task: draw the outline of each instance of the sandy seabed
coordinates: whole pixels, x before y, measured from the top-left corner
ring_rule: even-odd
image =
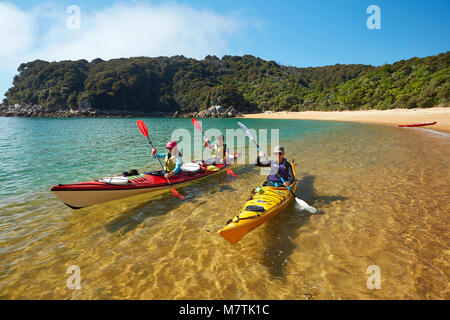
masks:
[[[243,118],[278,119],[320,120],[337,121],[343,121],[367,123],[381,124],[397,126],[398,125],[431,122],[437,121],[437,124],[424,127],[430,129],[450,133],[450,107],[436,107],[425,109],[401,109],[379,110],[342,111],[315,111],[293,112],[283,111],[281,112],[249,114],[244,115]]]

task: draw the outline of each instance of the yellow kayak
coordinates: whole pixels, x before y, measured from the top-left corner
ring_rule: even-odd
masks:
[[[268,187],[263,184],[258,187],[262,190],[258,192],[256,187],[253,189],[246,203],[237,215],[222,229],[218,231],[220,235],[233,244],[237,243],[241,238],[285,209],[294,198],[294,197],[288,189],[284,187]],[[295,194],[297,186],[297,180],[296,179],[290,187]],[[293,162],[292,165],[293,171],[295,176],[295,167]]]

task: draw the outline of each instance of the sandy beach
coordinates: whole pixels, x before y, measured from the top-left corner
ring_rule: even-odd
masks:
[[[321,111],[289,112],[286,111],[270,113],[271,112],[244,115],[243,118],[278,119],[322,120],[335,121],[343,121],[369,123],[397,126],[397,125],[418,123],[431,122],[437,121],[437,124],[423,128],[432,129],[438,131],[450,133],[450,107],[436,107],[427,109],[402,109],[380,110],[343,111],[329,111],[331,112]]]

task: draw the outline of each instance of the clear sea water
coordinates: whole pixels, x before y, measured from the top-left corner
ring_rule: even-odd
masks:
[[[0,298],[97,299],[303,299],[450,299],[448,275],[450,191],[450,135],[437,135],[428,130],[405,129],[343,122],[241,119],[249,128],[260,129],[270,129],[279,129],[280,143],[286,147],[288,159],[296,159],[299,182],[298,196],[318,208],[319,214],[312,215],[297,210],[293,203],[289,208],[233,246],[215,233],[242,207],[249,191],[265,179],[254,166],[241,164],[233,168],[238,178],[220,175],[179,190],[187,199],[182,202],[167,195],[156,199],[146,195],[116,201],[75,211],[62,204],[49,190],[52,185],[90,180],[133,169],[158,169],[158,163],[151,158],[149,145],[136,126],[136,119],[72,119],[0,118]],[[153,143],[161,151],[175,129],[187,129],[194,137],[194,129],[189,119],[142,119],[147,123]],[[69,265],[79,265],[82,276],[82,290],[69,290],[66,285]],[[236,119],[203,119],[203,129],[237,129]],[[377,264],[381,271],[381,289],[367,288],[367,267]]]

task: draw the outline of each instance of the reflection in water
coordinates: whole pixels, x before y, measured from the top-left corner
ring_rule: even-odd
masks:
[[[285,270],[291,254],[297,246],[295,240],[298,235],[298,230],[309,221],[311,214],[305,211],[299,211],[294,202],[290,203],[289,215],[283,213],[273,218],[266,228],[266,247],[262,262],[268,269],[270,274],[275,277],[285,279]],[[328,204],[334,201],[342,201],[347,199],[346,197],[332,196],[316,196],[316,191],[314,187],[315,176],[311,175],[305,175],[299,179],[296,194],[299,198],[314,206],[320,206],[324,204]],[[325,214],[325,211],[319,211],[315,214]]]
[[[165,195],[155,198],[148,202],[137,201],[137,205],[134,209],[129,210],[107,224],[105,228],[108,232],[113,233],[120,231],[120,235],[122,235],[133,230],[147,219],[164,215],[171,211],[175,210],[181,206],[187,205],[188,203],[197,206],[204,206],[208,201],[198,201],[197,196],[203,193],[208,192],[213,198],[216,193],[220,193],[235,190],[227,183],[232,179],[223,173],[220,177],[222,181],[213,183],[207,181],[200,181],[197,183],[188,187],[180,188],[178,189],[185,195],[185,199],[183,200],[168,196],[169,192]],[[136,197],[132,199],[139,199]]]
[[[166,214],[170,211],[173,210],[181,205],[180,200],[171,198],[166,198],[158,200],[152,201],[141,204],[135,208],[128,211],[107,224],[105,228],[108,232],[113,233],[120,231],[119,235],[124,235],[129,232],[135,229],[138,225],[142,223],[147,219],[151,217],[155,217],[160,216]]]

